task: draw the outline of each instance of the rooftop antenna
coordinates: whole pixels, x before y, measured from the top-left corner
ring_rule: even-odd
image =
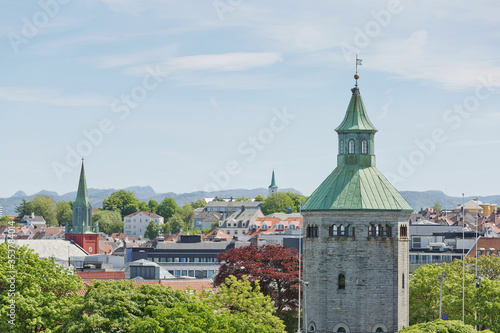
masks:
[[[355,86],[356,87],[358,87],[357,80],[359,79],[358,70],[358,65],[361,66],[362,64],[362,59],[358,59],[357,54],[356,55],[356,74],[354,75],[355,81],[356,79]]]

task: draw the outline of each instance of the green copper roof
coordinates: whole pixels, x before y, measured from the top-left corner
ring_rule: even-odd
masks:
[[[273,169],[271,184],[269,187],[270,188],[276,188],[278,187],[275,182],[275,176],[274,171]]]
[[[86,206],[90,205],[89,204],[89,201],[86,182],[84,167],[83,162],[82,163],[81,171],[77,195],[77,196],[74,202],[74,205],[78,204],[82,204]]]
[[[363,101],[359,92],[359,88],[356,87],[351,90],[352,92],[352,96],[349,104],[347,109],[345,117],[342,123],[335,129],[338,133],[353,132],[358,132],[367,131],[376,132],[377,130],[374,126],[370,121],[367,115]]]
[[[312,194],[302,207],[302,211],[313,210],[399,210],[412,211],[413,209],[376,167],[344,166],[335,169]]]

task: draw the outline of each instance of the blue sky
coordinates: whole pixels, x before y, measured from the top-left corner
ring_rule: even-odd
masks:
[[[3,0],[0,16],[0,71],[0,140],[2,147],[0,170],[0,197],[7,197],[22,189],[29,194],[48,188],[61,194],[77,189],[80,156],[84,155],[89,188],[113,188],[150,184],[157,192],[268,187],[274,167],[278,187],[293,187],[309,195],[336,166],[337,136],[333,129],[341,123],[353,88],[355,53],[362,59],[359,86],[370,118],[379,131],[375,137],[377,166],[399,190],[441,190],[457,196],[499,194],[498,167],[500,83],[500,33],[497,1],[483,1],[480,6],[470,1],[352,1],[142,0],[57,0],[25,1]]]

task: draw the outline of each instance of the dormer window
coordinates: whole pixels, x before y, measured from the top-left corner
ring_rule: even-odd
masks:
[[[354,140],[350,139],[352,140],[349,140],[348,145],[348,150],[349,154],[354,154],[355,152],[355,144]]]
[[[339,154],[344,154],[344,141],[342,140],[340,140],[339,147]]]
[[[367,140],[363,140],[362,143],[362,154],[368,154],[368,147]]]

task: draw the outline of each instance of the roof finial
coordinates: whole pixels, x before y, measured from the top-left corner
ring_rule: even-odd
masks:
[[[356,55],[356,74],[354,75],[355,81],[356,79],[355,86],[356,87],[358,87],[357,80],[359,79],[358,70],[358,65],[361,66],[362,64],[362,59],[358,59],[357,54]]]

